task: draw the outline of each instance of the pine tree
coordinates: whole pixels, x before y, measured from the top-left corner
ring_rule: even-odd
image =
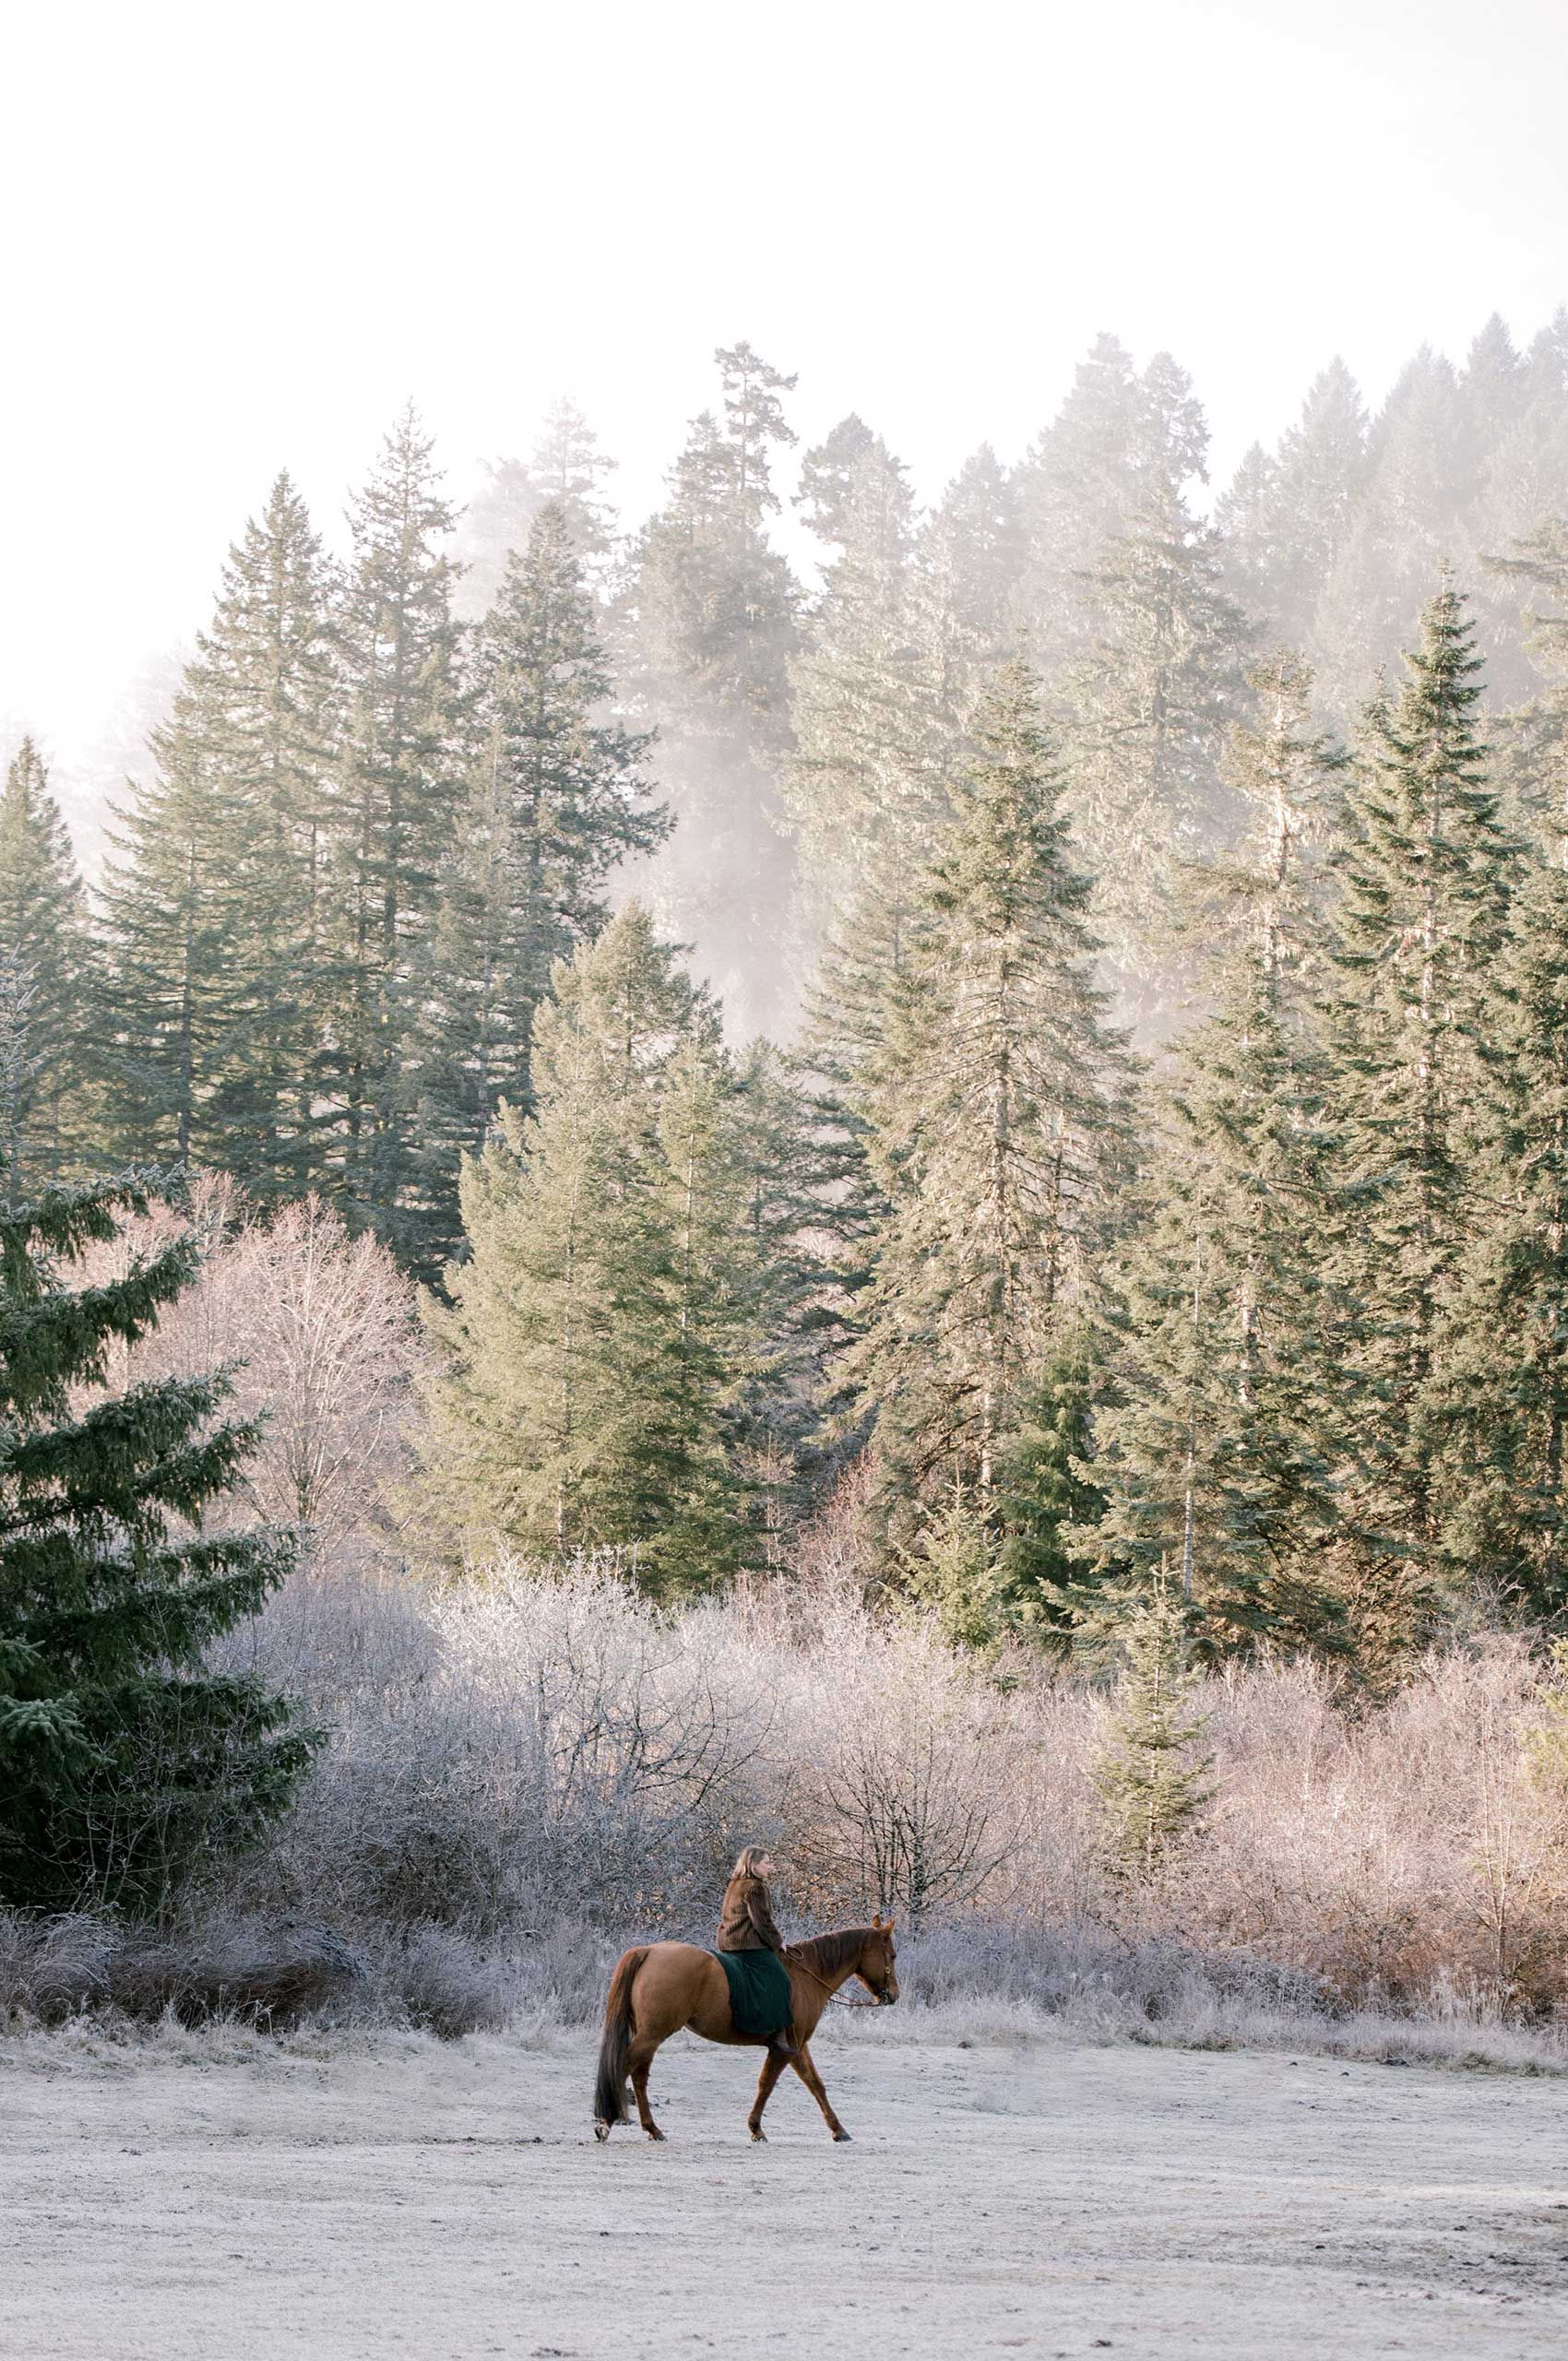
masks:
[[[1568,1333],[1562,1311],[1568,1298],[1568,873],[1561,856],[1555,863],[1531,863],[1516,885],[1494,986],[1485,1133],[1476,1158],[1477,1207],[1437,1328],[1421,1408],[1422,1430],[1433,1456],[1441,1557],[1459,1579],[1477,1584],[1529,1619],[1568,1617]]]
[[[503,1098],[524,1116],[531,1107],[530,1026],[555,963],[606,923],[605,882],[621,860],[656,846],[667,826],[644,771],[648,741],[602,716],[610,684],[590,598],[564,511],[552,505],[536,519],[526,551],[510,561],[500,597],[477,634],[472,662],[474,756],[465,807],[438,887],[438,909],[413,979],[421,1014],[408,1056],[413,1173],[395,1230],[404,1250],[429,1270],[457,1245],[457,1177],[462,1153],[477,1149]]]
[[[479,620],[500,594],[508,558],[526,549],[531,528],[544,507],[552,503],[562,506],[572,545],[595,592],[601,588],[617,535],[614,513],[601,492],[602,480],[615,471],[616,462],[600,452],[597,435],[575,404],[563,398],[546,415],[529,460],[506,459],[486,464],[486,481],[463,512],[457,546],[462,574],[455,602],[464,620]]]
[[[1093,1619],[1131,1579],[1136,1593],[1160,1565],[1176,1570],[1194,1630],[1211,1655],[1269,1641],[1336,1644],[1336,1615],[1315,1572],[1324,1539],[1336,1526],[1333,1380],[1345,1309],[1321,1268],[1336,1216],[1332,1113],[1305,1007],[1323,922],[1308,857],[1325,835],[1346,762],[1338,748],[1311,728],[1311,672],[1294,657],[1277,651],[1252,671],[1258,715],[1232,731],[1224,771],[1245,819],[1234,856],[1206,878],[1208,1018],[1182,1041],[1146,1123],[1144,1167],[1118,1259],[1114,1342],[1094,1431],[1093,1476],[1106,1496],[1099,1517],[1081,1519],[1075,1540],[1095,1579],[1076,1585],[1075,1611]]]
[[[81,1161],[94,1136],[89,1038],[94,1015],[96,971],[85,896],[59,806],[49,791],[47,770],[31,739],[25,737],[8,769],[0,802],[0,955],[24,978],[28,995],[28,1056],[7,1097],[6,1121],[13,1186],[42,1185]]]
[[[671,500],[646,528],[635,553],[624,626],[636,654],[633,678],[641,710],[659,731],[659,773],[679,823],[646,888],[669,930],[695,945],[696,960],[743,1033],[766,1030],[784,1003],[778,979],[759,970],[754,946],[770,933],[774,913],[789,905],[793,866],[782,829],[778,775],[789,744],[788,666],[794,644],[797,593],[789,566],[766,541],[765,521],[779,505],[769,478],[771,451],[794,441],[781,402],[793,385],[743,344],[715,354],[723,390],[723,418],[700,414],[670,479]]]
[[[1055,702],[1075,829],[1097,883],[1096,914],[1129,1007],[1147,1021],[1160,1016],[1175,982],[1158,946],[1169,930],[1172,900],[1185,868],[1226,846],[1239,818],[1219,772],[1227,734],[1242,706],[1245,622],[1223,589],[1219,538],[1188,508],[1183,486],[1203,466],[1206,430],[1184,374],[1161,354],[1139,380],[1138,469],[1119,523],[1077,576],[1074,656]]]
[[[1128,540],[1097,580],[1108,629],[1098,651],[1075,669],[1062,698],[1062,744],[1073,781],[1073,821],[1097,880],[1096,919],[1106,940],[1123,1005],[1144,1025],[1167,1027],[1182,991],[1183,969],[1172,951],[1182,903],[1198,866],[1224,858],[1242,819],[1222,774],[1223,751],[1244,706],[1243,632],[1240,617],[1219,593],[1212,542],[1201,533],[1192,540]]]
[[[1017,603],[1024,560],[1024,542],[1017,490],[989,445],[981,445],[951,482],[921,529],[918,547],[919,581],[924,614],[923,632],[938,713],[967,725],[992,673],[1020,650],[1021,637]]]
[[[1331,1264],[1337,1283],[1360,1308],[1360,1333],[1345,1357],[1345,1376],[1361,1447],[1344,1491],[1348,1530],[1336,1555],[1368,1677],[1386,1679],[1420,1636],[1447,1580],[1438,1447],[1426,1405],[1440,1372],[1440,1330],[1470,1237],[1491,1211],[1479,1198],[1481,1139],[1496,1023],[1495,969],[1504,939],[1515,848],[1502,827],[1473,710],[1481,695],[1472,626],[1459,594],[1449,586],[1428,607],[1402,689],[1368,710],[1364,747],[1348,791],[1324,1037],[1341,1143],[1338,1157],[1346,1215]]]
[[[1525,629],[1509,593],[1512,583],[1486,562],[1568,510],[1568,395],[1554,372],[1518,353],[1503,320],[1494,313],[1475,340],[1458,384],[1465,506],[1461,528],[1452,543],[1453,561],[1474,580],[1477,651],[1486,665],[1491,701],[1511,704],[1530,696],[1539,683]]]
[[[233,953],[238,926],[229,812],[214,765],[202,762],[188,733],[175,727],[155,732],[149,743],[157,768],[111,829],[103,894],[109,967],[106,992],[106,1097],[111,1137],[121,1151],[183,1166],[194,1157],[218,1168],[226,1162],[229,1145],[223,1122],[212,1114],[215,1093],[241,1062],[249,975]]]
[[[1093,1580],[1079,1585],[1079,1613],[1110,1616],[1130,1580],[1135,1596],[1159,1567],[1169,1568],[1205,1653],[1213,1657],[1270,1643],[1338,1647],[1340,1616],[1318,1571],[1324,1541],[1336,1531],[1337,1425],[1332,1379],[1346,1324],[1340,1298],[1321,1269],[1336,1203],[1326,1160],[1333,1142],[1321,1103],[1322,1080],[1293,1041],[1268,968],[1255,948],[1235,956],[1215,1014],[1182,1044],[1173,1081],[1151,1113],[1141,1172],[1112,1275],[1117,1304],[1110,1373],[1095,1418],[1092,1477],[1107,1501],[1094,1529],[1072,1535]]]
[[[792,1060],[767,1041],[755,1041],[736,1061],[736,1089],[731,1109],[744,1193],[745,1245],[751,1288],[750,1328],[762,1358],[744,1406],[743,1451],[765,1525],[765,1550],[770,1567],[782,1563],[791,1520],[803,1506],[820,1465],[826,1368],[836,1333],[833,1315],[836,1288],[825,1245],[816,1186],[820,1167],[811,1109]]]
[[[868,1159],[867,1105],[885,1043],[888,994],[904,969],[916,930],[914,902],[952,803],[948,781],[973,752],[969,731],[984,692],[1018,634],[1012,602],[1021,562],[1019,527],[1010,483],[984,446],[956,479],[909,554],[909,515],[900,470],[859,420],[845,421],[823,447],[822,472],[832,486],[840,557],[829,573],[807,652],[795,665],[797,755],[786,775],[786,788],[823,841],[805,865],[814,874],[823,931],[815,974],[808,991],[793,1070],[809,1113],[817,1229],[828,1245],[816,1305],[830,1366],[847,1340],[846,1316],[869,1277],[869,1248],[890,1207]],[[854,831],[841,828],[845,811],[861,814]]]
[[[1184,900],[1206,948],[1208,967],[1218,973],[1229,943],[1254,951],[1275,985],[1277,1006],[1295,996],[1305,967],[1320,950],[1326,890],[1325,858],[1348,758],[1336,739],[1313,726],[1312,670],[1289,648],[1261,653],[1247,668],[1248,708],[1232,726],[1219,767],[1235,815],[1233,841],[1185,884]]]
[[[20,1190],[23,1161],[28,1149],[23,1117],[42,1061],[32,1050],[32,1018],[37,1001],[30,967],[15,952],[0,951],[0,1191],[7,1195]]]
[[[1109,541],[1125,529],[1151,460],[1149,400],[1130,357],[1114,337],[1101,335],[1075,374],[1074,386],[1057,418],[1039,434],[1016,472],[1016,490],[1022,549],[1016,611],[1032,658],[1050,685],[1092,641],[1094,624],[1084,614],[1082,576],[1099,564]],[[1174,459],[1183,481],[1202,464],[1201,428],[1196,441],[1178,432]]]
[[[1093,1595],[1082,1546],[1073,1536],[1099,1528],[1107,1501],[1088,1465],[1092,1453],[1099,1343],[1095,1325],[1085,1320],[1063,1326],[1021,1396],[1016,1430],[1004,1463],[1003,1480],[1003,1532],[996,1570],[997,1604],[1009,1624],[1033,1638],[1060,1645],[1071,1637],[1075,1621]]]
[[[889,1003],[911,951],[911,914],[897,905],[889,912],[870,896],[852,910],[826,945],[807,1000],[801,1038],[788,1058],[791,1080],[805,1126],[805,1164],[811,1229],[820,1242],[821,1283],[814,1303],[824,1370],[819,1394],[825,1411],[864,1432],[867,1414],[849,1415],[856,1393],[847,1356],[881,1233],[892,1209],[876,1166],[872,1110],[886,1057]]]
[[[1005,1620],[998,1572],[998,1543],[993,1520],[973,1498],[956,1489],[933,1506],[901,1560],[904,1584],[911,1598],[932,1614],[941,1635],[949,1647],[992,1651],[1003,1635]]]
[[[1493,453],[1506,439],[1522,416],[1528,398],[1528,370],[1500,314],[1493,312],[1473,341],[1458,380],[1462,438],[1467,462],[1467,488],[1472,501],[1479,488]]]
[[[151,1905],[194,1862],[252,1839],[288,1802],[314,1750],[312,1735],[291,1726],[285,1703],[252,1680],[206,1670],[208,1644],[258,1609],[284,1574],[289,1552],[268,1533],[202,1533],[202,1515],[233,1488],[254,1430],[218,1418],[227,1385],[221,1378],[165,1380],[112,1397],[96,1394],[112,1345],[135,1343],[191,1277],[192,1247],[177,1241],[104,1285],[72,1285],[69,1264],[88,1244],[113,1238],[120,1216],[147,1208],[134,1183],[7,1200],[0,1223],[0,1899],[27,1908],[65,1910],[90,1900]]]
[[[1488,558],[1487,570],[1500,582],[1497,603],[1520,614],[1523,638],[1533,660],[1534,694],[1498,721],[1497,780],[1512,826],[1552,861],[1557,859],[1562,835],[1565,779],[1568,776],[1568,516],[1549,515],[1544,522]]]
[[[892,1207],[879,1235],[853,1368],[863,1406],[874,1409],[897,1541],[921,1514],[921,1502],[958,1491],[995,1515],[1003,1459],[1016,1431],[1020,1402],[1043,1349],[1093,1277],[1095,1237],[1113,1164],[1118,1093],[1117,1042],[1106,1032],[1089,967],[1095,945],[1084,916],[1089,885],[1071,866],[1059,777],[1038,719],[1038,684],[1026,666],[1004,669],[975,722],[979,756],[958,792],[956,815],[932,869],[909,961],[894,986],[868,1109],[875,1170]]]
[[[1244,457],[1233,485],[1217,505],[1216,519],[1225,548],[1226,584],[1245,611],[1265,624],[1271,635],[1295,648],[1304,648],[1311,643],[1324,592],[1337,558],[1350,537],[1365,492],[1368,468],[1368,424],[1359,390],[1343,361],[1336,356],[1309,388],[1299,421],[1285,433],[1272,457],[1254,446]]]
[[[1373,693],[1378,675],[1396,662],[1408,626],[1434,578],[1465,552],[1463,510],[1468,482],[1459,386],[1450,362],[1424,348],[1401,374],[1371,433],[1365,486],[1352,524],[1324,583],[1312,645],[1324,708],[1338,722],[1348,722]]]
[[[886,449],[871,428],[855,413],[849,414],[835,426],[822,443],[802,455],[795,502],[810,529],[832,550],[841,552],[846,540],[846,515],[853,482],[864,458]]]
[[[231,551],[214,618],[184,675],[170,725],[152,741],[159,773],[123,816],[104,891],[112,970],[113,1090],[118,1144],[131,1156],[169,1155],[228,1168],[261,1198],[329,1179],[330,1098],[339,1086],[330,1015],[339,990],[331,874],[340,705],[333,579],[300,496],[280,475],[265,511]]]
[[[1207,1718],[1191,1711],[1195,1680],[1190,1666],[1182,1612],[1163,1575],[1157,1575],[1144,1601],[1123,1629],[1126,1665],[1110,1729],[1110,1740],[1095,1767],[1094,1777],[1103,1808],[1106,1845],[1112,1863],[1125,1874],[1145,1880],[1155,1875],[1179,1841],[1194,1833],[1213,1792],[1206,1776],[1213,1758],[1194,1756],[1194,1750],[1202,1741]]]
[[[783,798],[790,829],[801,849],[798,924],[805,945],[815,946],[842,928],[852,911],[868,900],[893,913],[908,912],[945,808],[944,757],[950,751],[921,626],[913,561],[913,504],[904,468],[873,436],[845,467],[837,510],[840,553],[826,571],[821,597],[790,674],[794,746],[783,772]]]
[[[350,512],[354,551],[341,611],[346,721],[332,874],[339,988],[334,1027],[340,1067],[342,1186],[351,1209],[390,1237],[398,1235],[398,1209],[410,1189],[413,1145],[408,1136],[400,1069],[410,1009],[411,971],[434,920],[437,874],[451,848],[458,801],[457,634],[450,605],[456,567],[441,548],[454,523],[431,459],[433,446],[410,407],[386,438],[376,469]]]
[[[540,1556],[605,1548],[633,1552],[640,1578],[660,1594],[703,1587],[748,1560],[754,1551],[754,1518],[740,1453],[745,1396],[756,1374],[755,1281],[744,1216],[746,1178],[732,1076],[712,1003],[686,981],[636,903],[554,972],[552,997],[537,1014],[534,1054],[535,1112],[525,1121],[507,1108],[481,1156],[465,1163],[461,1196],[470,1257],[451,1274],[452,1310],[431,1308],[432,1329],[447,1364],[432,1388],[426,1486],[447,1528],[472,1550],[501,1541]]]

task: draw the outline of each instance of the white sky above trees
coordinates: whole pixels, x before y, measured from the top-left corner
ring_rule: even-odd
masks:
[[[0,386],[9,475],[0,580],[0,753],[29,726],[51,750],[66,806],[82,818],[148,718],[150,682],[208,611],[225,546],[287,464],[330,540],[392,414],[410,394],[436,433],[455,498],[473,487],[482,457],[526,453],[548,403],[571,393],[622,465],[611,487],[630,517],[653,504],[689,415],[711,398],[710,348],[743,337],[801,380],[794,413],[803,444],[857,408],[934,492],[982,436],[1014,457],[1056,408],[1093,334],[1110,327],[1140,357],[1167,346],[1191,372],[1210,416],[1219,481],[1255,435],[1272,441],[1336,350],[1374,402],[1423,339],[1458,357],[1493,308],[1525,342],[1568,294],[1568,6],[1563,0],[1043,0],[911,6],[908,0],[806,0],[759,11],[713,0],[597,0],[595,6],[329,0],[251,6],[95,1],[12,13],[0,49],[8,104],[1,152],[10,350]]]

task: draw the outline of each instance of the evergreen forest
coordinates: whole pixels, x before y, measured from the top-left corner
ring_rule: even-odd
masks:
[[[837,1494],[885,1595],[922,1602],[955,1644],[1087,1656],[1158,1627],[1183,1662],[1304,1655],[1371,1696],[1390,1694],[1434,1640],[1484,1625],[1568,1626],[1568,314],[1522,349],[1494,316],[1459,363],[1423,349],[1374,410],[1334,360],[1279,440],[1211,484],[1204,409],[1178,362],[1100,338],[1021,457],[980,445],[930,506],[873,425],[852,412],[807,449],[791,423],[797,381],[743,342],[716,352],[656,514],[619,515],[612,458],[567,404],[459,510],[416,412],[396,419],[332,546],[285,472],[238,529],[176,694],[111,814],[101,869],[84,879],[40,746],[12,745],[0,801],[0,1153],[9,1202],[64,1206],[117,1174],[228,1176],[253,1207],[317,1202],[421,1282],[426,1331],[413,1488],[422,1544],[441,1564],[614,1556],[658,1603],[766,1575]]]

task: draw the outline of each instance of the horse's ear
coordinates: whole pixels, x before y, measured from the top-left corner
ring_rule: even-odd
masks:
[[[882,1932],[884,1923],[879,1910],[873,1916],[873,1930]]]
[[[883,1930],[890,1939],[893,1935],[895,1928],[895,1923],[890,1916]]]

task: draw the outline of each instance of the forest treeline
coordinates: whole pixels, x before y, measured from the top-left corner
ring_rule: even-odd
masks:
[[[215,608],[88,895],[36,748],[17,752],[0,804],[0,1117],[12,1190],[126,1166],[226,1170],[258,1204],[317,1193],[428,1281],[434,1347],[420,1491],[434,1547],[545,1557],[618,1548],[661,1596],[781,1560],[797,1520],[847,1481],[885,1580],[932,1603],[956,1639],[1090,1642],[1153,1591],[1176,1596],[1201,1654],[1307,1649],[1384,1688],[1443,1621],[1479,1611],[1550,1621],[1563,1609],[1568,1060],[1568,315],[1520,354],[1493,320],[1461,368],[1419,354],[1373,420],[1336,362],[1273,453],[1254,449],[1207,516],[1204,416],[1177,365],[1099,340],[1059,414],[1012,469],[983,445],[926,513],[883,439],[853,415],[800,459],[796,501],[823,554],[809,592],[769,539],[793,383],[742,344],[716,355],[719,403],[695,420],[657,515],[622,535],[590,429],[569,409],[457,518],[418,419],[401,418],[351,508],[348,558],[331,560],[286,476],[231,551]]]

